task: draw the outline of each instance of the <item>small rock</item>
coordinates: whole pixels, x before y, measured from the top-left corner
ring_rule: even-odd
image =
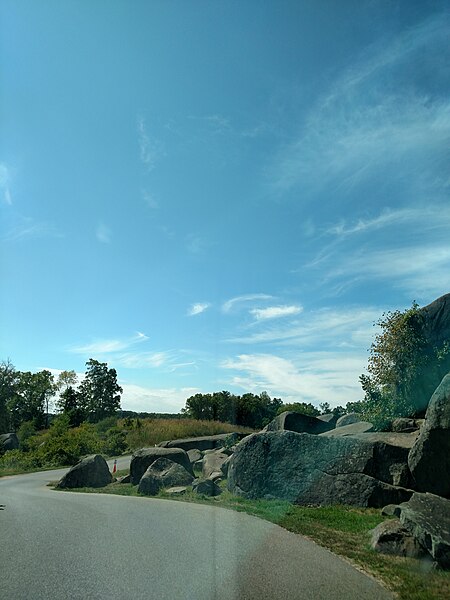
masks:
[[[401,523],[397,518],[380,523],[372,532],[371,547],[378,552],[385,554],[389,554],[406,557],[419,558],[426,554],[424,550],[419,543]]]
[[[199,494],[212,497],[220,495],[222,491],[218,485],[213,481],[209,479],[204,480],[199,480],[193,483],[193,491]]]
[[[388,504],[390,505],[386,505],[381,511],[382,516],[394,516],[399,517],[401,510],[398,505],[392,504]]]
[[[166,493],[173,496],[177,496],[185,494],[187,490],[187,487],[183,486],[175,486],[169,488],[165,490]]]

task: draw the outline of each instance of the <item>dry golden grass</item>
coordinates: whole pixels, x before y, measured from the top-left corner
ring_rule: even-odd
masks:
[[[145,419],[133,422],[133,426],[129,431],[127,435],[127,441],[128,445],[131,450],[148,446],[153,446],[163,441],[185,438],[235,432],[236,431],[247,433],[253,433],[252,429],[215,421],[208,421],[182,418],[184,419]],[[118,422],[121,428],[125,426],[124,419]]]

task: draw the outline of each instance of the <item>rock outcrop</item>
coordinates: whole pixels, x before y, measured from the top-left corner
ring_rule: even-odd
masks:
[[[373,431],[373,424],[369,422],[363,421],[359,421],[351,424],[345,425],[339,427],[323,433],[319,435],[328,436],[338,437],[353,436],[358,434],[362,434]]]
[[[17,437],[16,433],[7,433],[5,434],[0,434],[0,454],[9,450],[19,449],[19,441]]]
[[[205,479],[209,477],[214,473],[221,472],[222,466],[229,457],[228,455],[218,451],[217,452],[206,454],[203,459],[202,470],[202,475]]]
[[[425,421],[422,426],[416,442],[409,453],[408,464],[415,483],[414,488],[419,491],[431,493],[450,498],[450,372],[443,379],[431,398],[426,414]]]
[[[400,522],[414,537],[420,544],[431,556],[434,561],[441,567],[445,569],[450,569],[450,500],[431,494],[414,493],[410,500],[400,505]]]
[[[112,482],[112,477],[105,459],[100,455],[93,455],[85,458],[75,465],[61,478],[56,487],[61,489],[68,488],[93,487],[103,487]]]
[[[264,432],[250,436],[241,442],[230,461],[228,471],[228,489],[232,492],[248,498],[281,498],[300,504],[334,504],[339,503],[357,506],[381,507],[390,503],[398,504],[398,498],[409,499],[413,491],[392,484],[395,477],[394,465],[405,464],[408,449],[376,441],[371,442],[349,437],[328,437],[285,431],[281,432]]]
[[[381,523],[372,531],[371,546],[376,551],[381,553],[413,558],[420,558],[426,554],[425,551],[409,530],[404,527],[398,519],[391,519]]]
[[[223,445],[231,445],[237,442],[242,436],[242,435],[236,432],[225,434],[219,434],[211,436],[205,436],[193,438],[187,438],[174,440],[164,441],[158,444],[158,447],[165,448],[180,448],[186,451],[194,449],[202,451],[223,447]]]
[[[361,415],[357,413],[353,412],[344,415],[339,418],[336,423],[336,428],[338,428],[356,423],[360,422],[361,420]]]
[[[450,342],[450,293],[437,299],[430,304],[424,307],[419,310],[419,317],[421,325],[421,330],[424,340],[424,354],[432,357],[430,362],[426,366],[420,373],[414,385],[414,395],[413,402],[419,411],[425,411],[429,401],[434,391],[442,379],[450,370],[450,353],[440,359],[436,359],[435,350],[444,348],[446,343]]]
[[[319,434],[330,430],[334,428],[334,423],[327,422],[315,417],[292,411],[285,411],[275,417],[264,429],[264,431],[293,431],[299,433]]]
[[[140,480],[138,490],[141,493],[147,495],[156,495],[160,489],[181,486],[185,486],[191,484],[194,478],[185,468],[178,463],[166,458],[159,458],[149,466]]]
[[[181,465],[192,475],[193,475],[192,465],[186,452],[180,448],[169,448],[154,447],[150,448],[144,448],[137,451],[132,455],[130,466],[130,473],[131,483],[134,485],[138,485],[142,477],[150,465],[160,458],[166,458]]]

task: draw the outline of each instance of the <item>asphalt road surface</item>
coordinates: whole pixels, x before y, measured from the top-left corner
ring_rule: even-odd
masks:
[[[0,478],[0,505],[6,505],[0,512],[0,598],[11,600],[87,600],[91,599],[124,600],[254,600],[383,600],[392,599],[392,595],[370,578],[361,573],[333,554],[300,536],[288,532],[279,527],[248,515],[214,507],[155,499],[62,492],[46,487],[47,482],[61,478],[64,469],[4,478]],[[118,467],[125,468],[124,459],[120,459]]]

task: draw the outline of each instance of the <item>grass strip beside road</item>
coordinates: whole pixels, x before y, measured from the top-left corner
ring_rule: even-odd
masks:
[[[345,558],[358,568],[373,576],[396,594],[400,600],[440,600],[450,597],[450,572],[430,570],[430,564],[413,559],[380,554],[369,548],[370,530],[387,518],[377,509],[366,509],[343,506],[308,507],[293,505],[287,501],[277,500],[249,500],[234,495],[226,490],[226,481],[220,483],[223,490],[222,495],[212,498],[199,495],[189,490],[182,495],[174,496],[162,490],[156,497],[158,498],[211,505],[243,512],[272,522],[292,532],[306,536],[320,545]],[[67,491],[137,496],[150,500],[153,498],[140,495],[136,486],[116,482],[102,488],[79,488]],[[117,476],[126,475],[128,471],[117,471]]]

